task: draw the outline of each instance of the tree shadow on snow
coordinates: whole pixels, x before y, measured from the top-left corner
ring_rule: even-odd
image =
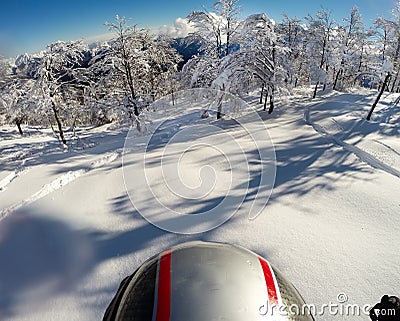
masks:
[[[93,267],[95,256],[95,249],[92,242],[86,234],[75,230],[65,223],[32,213],[25,209],[12,214],[0,222],[0,316],[11,317],[18,304],[29,302],[32,309],[37,309],[40,304],[51,298],[55,294],[72,289]]]
[[[316,189],[333,190],[336,181],[340,180],[344,183],[354,179],[357,180],[361,179],[359,173],[371,173],[373,171],[359,162],[351,162],[349,159],[350,153],[338,147],[333,153],[328,149],[333,147],[329,142],[322,137],[315,137],[315,135],[300,135],[294,140],[284,142],[275,145],[277,161],[277,173],[275,183],[275,188],[270,201],[275,202],[287,195],[294,195],[300,197],[305,195]],[[324,156],[322,163],[318,161],[325,153],[330,153]]]
[[[4,170],[14,170],[21,167],[33,167],[44,164],[58,164],[62,165],[71,163],[78,159],[88,156],[98,155],[101,156],[108,152],[113,152],[123,148],[127,130],[120,130],[120,131],[100,133],[95,133],[87,137],[83,137],[78,144],[70,140],[68,150],[64,150],[59,141],[53,138],[49,140],[29,142],[24,141],[25,137],[18,139],[10,140],[10,144],[5,144],[1,149],[0,167]]]
[[[200,239],[201,235],[176,235],[160,229],[148,223],[134,210],[128,196],[121,196],[114,200],[115,204],[113,215],[120,214],[129,215],[129,219],[135,221],[135,227],[126,231],[113,233],[93,230],[79,230],[62,221],[50,218],[52,213],[39,213],[28,208],[12,213],[0,222],[0,318],[12,318],[21,307],[27,312],[31,309],[36,311],[48,301],[52,300],[56,296],[64,293],[73,292],[88,275],[99,265],[103,262],[128,256],[134,257],[139,251],[151,249],[150,257],[160,251],[182,242]],[[121,280],[109,282],[108,286],[94,291],[83,289],[82,303],[89,302],[95,302],[98,310],[104,311],[115,293]],[[127,275],[132,273],[144,262],[142,258],[133,262],[132,266],[124,271],[115,271],[118,275],[122,272]],[[161,239],[157,246],[157,239]]]
[[[341,94],[319,102],[311,108],[311,114],[312,120],[316,123],[331,122],[336,129],[333,134],[342,140],[357,138],[365,138],[372,134],[376,133],[388,137],[400,137],[400,132],[399,127],[394,124],[388,124],[393,116],[400,113],[400,108],[392,102],[381,100],[378,104],[372,116],[372,120],[367,122],[366,117],[377,94],[372,93],[369,95],[345,94]]]

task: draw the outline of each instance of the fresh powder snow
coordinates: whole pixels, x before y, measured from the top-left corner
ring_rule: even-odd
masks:
[[[4,126],[0,127],[0,210],[0,320],[100,320],[123,278],[130,274],[148,258],[173,245],[192,240],[227,242],[248,248],[265,257],[293,283],[308,303],[319,307],[330,302],[338,304],[338,294],[349,304],[373,306],[385,294],[399,294],[400,282],[398,275],[400,232],[400,149],[399,130],[400,110],[398,94],[385,94],[376,109],[371,122],[363,120],[376,96],[376,91],[361,90],[351,93],[328,92],[314,100],[304,99],[304,93],[299,90],[282,104],[278,104],[273,114],[259,112],[274,144],[276,156],[276,177],[272,193],[265,209],[253,221],[240,211],[219,227],[203,233],[183,235],[167,232],[148,223],[131,203],[123,176],[122,158],[128,130],[106,126],[76,129],[80,139],[64,150],[50,130],[31,127],[22,138],[14,127]],[[193,171],[186,167],[182,173],[186,178],[193,177],[193,184],[199,184],[199,168],[208,155],[195,154],[188,160]],[[186,128],[202,120],[199,113],[192,113],[188,105],[187,113],[175,115],[173,125],[184,124]],[[319,320],[368,320],[368,315],[337,316],[326,314],[315,316]],[[124,170],[134,170],[144,155],[132,153],[124,164]],[[145,134],[133,138],[132,146],[138,150],[147,138]],[[168,141],[180,128],[173,127],[164,139]],[[254,95],[245,99],[261,110]],[[224,182],[213,197],[224,196]],[[232,163],[232,170],[238,170],[246,164]],[[210,142],[219,138],[218,133],[207,137]],[[234,189],[233,193],[240,197],[241,189]],[[223,171],[223,163],[218,163],[217,169]],[[154,148],[165,148],[163,144]],[[185,202],[179,208],[185,209]]]

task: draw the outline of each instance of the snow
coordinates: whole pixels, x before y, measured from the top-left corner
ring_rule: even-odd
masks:
[[[380,169],[400,178],[400,156],[398,152],[400,149],[400,144],[393,137],[398,137],[398,129],[396,124],[400,115],[397,98],[392,102],[385,102],[390,106],[379,113],[374,122],[369,122],[362,118],[368,111],[368,107],[371,103],[371,98],[353,94],[351,97],[360,101],[349,105],[345,96],[335,97],[312,108],[312,112],[310,115],[310,107],[305,109],[304,117],[307,124],[311,125],[317,132],[333,142],[359,157],[362,161],[373,167]],[[396,118],[396,111],[398,114]]]
[[[180,235],[166,232],[148,223],[133,206],[125,187],[122,171],[136,168],[144,156],[139,153],[131,153],[122,166],[123,151],[127,130],[110,129],[106,127],[82,129],[78,134],[81,140],[68,150],[62,150],[51,132],[42,129],[29,131],[27,136],[19,137],[15,128],[0,127],[1,168],[0,187],[0,320],[100,320],[123,277],[131,273],[149,257],[172,245],[193,240],[228,242],[246,247],[265,257],[293,283],[307,302],[319,306],[337,301],[338,293],[346,293],[349,304],[372,305],[378,302],[383,294],[399,295],[400,282],[398,275],[400,231],[400,175],[400,149],[398,125],[400,117],[397,95],[386,95],[378,105],[370,123],[364,119],[377,91],[360,91],[343,94],[332,92],[312,101],[295,95],[287,105],[277,106],[273,114],[260,113],[275,146],[277,171],[274,189],[265,210],[252,221],[242,210],[218,228],[198,234]],[[170,128],[162,132],[161,139],[168,139],[175,134],[181,123],[187,131],[201,123],[210,126],[212,119],[201,120],[198,113],[188,108],[187,113],[175,115]],[[198,186],[205,156],[194,149],[187,161],[193,168],[193,173],[186,168],[181,174],[189,187]],[[239,171],[244,167],[231,145],[225,147],[219,131],[208,135],[208,144],[219,143],[232,157],[232,169]],[[367,320],[368,316],[334,316],[325,314],[317,320]],[[133,148],[139,150],[148,137],[132,137]],[[229,177],[223,177],[214,197],[230,184]],[[221,157],[214,168],[222,172],[226,165]],[[239,142],[234,126],[228,132]],[[155,165],[149,169],[156,180],[157,170]],[[218,158],[215,150],[209,149],[210,155]],[[233,195],[243,192],[238,188]],[[153,157],[158,155],[156,145]],[[179,208],[185,211],[185,203]]]

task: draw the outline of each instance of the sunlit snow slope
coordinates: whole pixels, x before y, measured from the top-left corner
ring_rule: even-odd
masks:
[[[291,280],[307,302],[319,306],[337,301],[337,294],[346,293],[349,304],[376,304],[383,294],[399,295],[400,281],[398,276],[400,233],[400,143],[399,124],[400,114],[395,95],[386,96],[378,106],[372,122],[363,120],[377,93],[367,91],[352,94],[331,93],[313,101],[294,97],[284,105],[279,105],[272,115],[261,114],[272,138],[276,152],[277,174],[273,191],[265,210],[254,220],[250,221],[245,213],[240,212],[223,225],[208,232],[191,235],[180,235],[166,232],[148,223],[134,208],[126,192],[122,168],[122,156],[126,130],[100,128],[80,130],[80,140],[68,152],[61,149],[51,132],[31,130],[26,137],[19,137],[15,128],[0,127],[0,320],[100,320],[123,277],[131,273],[147,258],[172,245],[191,240],[228,242],[247,247],[265,257]],[[316,320],[368,320],[367,316],[333,316],[326,313]],[[123,165],[134,168],[144,155],[135,154]],[[181,120],[189,127],[188,115],[176,115],[175,125]],[[202,160],[201,154],[195,153],[189,160],[196,169],[196,159]],[[143,136],[135,138],[138,147],[147,139]],[[223,172],[225,164],[222,160],[216,168]],[[224,180],[218,193],[225,189]],[[193,114],[195,123],[199,115]],[[197,171],[192,176],[199,179]],[[209,141],[219,138],[210,136]]]

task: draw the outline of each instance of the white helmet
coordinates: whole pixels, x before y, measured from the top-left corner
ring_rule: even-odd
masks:
[[[307,309],[303,309],[306,305],[297,290],[273,267],[262,257],[246,249],[228,244],[203,242],[190,242],[175,246],[148,260],[131,275],[123,280],[115,296],[107,309],[103,320],[168,321],[209,321],[218,320],[241,321],[266,320],[290,320],[309,321],[314,319]]]

